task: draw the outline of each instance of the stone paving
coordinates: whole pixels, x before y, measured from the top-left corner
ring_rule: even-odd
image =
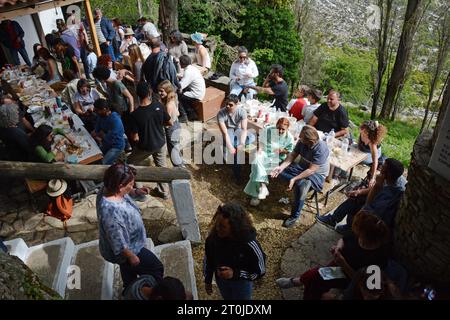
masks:
[[[46,216],[43,212],[48,200],[47,196],[41,193],[31,196],[25,188],[20,182],[15,182],[9,193],[0,193],[0,237],[6,240],[16,238],[22,238],[29,245],[34,245],[69,236],[76,244],[91,241],[98,238],[98,234],[97,217],[95,205],[96,195],[91,195],[74,204],[72,217],[67,222],[67,230],[65,230],[62,222],[54,217]],[[137,203],[141,209],[144,222],[148,229],[156,221],[162,221],[162,227],[172,226],[171,233],[173,234],[177,222],[175,214],[173,210],[167,209],[163,203],[152,197],[148,197],[147,201]],[[162,238],[167,240],[167,236]]]

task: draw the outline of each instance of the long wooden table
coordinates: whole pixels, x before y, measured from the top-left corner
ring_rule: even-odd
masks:
[[[20,86],[20,81],[8,81],[2,78],[2,84],[7,92],[11,93],[15,99],[20,100],[27,109],[27,111],[40,106],[42,107],[40,111],[30,113],[36,127],[42,124],[47,124],[54,128],[59,128],[63,129],[65,133],[75,138],[78,144],[88,146],[81,155],[77,156],[77,163],[82,164],[89,164],[102,159],[103,155],[95,140],[85,128],[81,119],[68,108],[62,113],[57,112],[52,107],[56,102],[57,95],[54,91],[45,81],[37,79],[31,75],[27,75],[22,81],[24,86]],[[47,182],[35,180],[25,179],[28,190],[32,193],[45,189]],[[50,105],[51,117],[46,119],[44,116],[44,105]],[[66,119],[63,116],[70,117],[74,120],[74,130],[71,129]],[[67,162],[67,155],[65,153]]]

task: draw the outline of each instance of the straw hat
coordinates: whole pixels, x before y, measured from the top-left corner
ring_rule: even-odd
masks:
[[[133,32],[132,28],[126,28],[124,34],[126,36],[130,35],[134,35],[134,30]]]
[[[59,179],[53,179],[48,182],[47,190],[46,191],[49,196],[53,197],[57,197],[63,194],[67,189],[67,183],[65,180]]]

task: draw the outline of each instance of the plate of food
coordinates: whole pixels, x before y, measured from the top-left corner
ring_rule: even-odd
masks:
[[[69,155],[73,155],[80,156],[82,155],[84,150],[81,146],[72,144],[66,147],[66,151]]]

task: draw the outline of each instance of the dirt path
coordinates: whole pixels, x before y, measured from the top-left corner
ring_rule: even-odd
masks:
[[[249,199],[242,191],[246,184],[238,185],[232,181],[231,167],[223,165],[203,165],[199,166],[188,166],[193,175],[192,186],[203,242],[207,236],[211,219],[218,205],[225,202],[234,201],[243,205],[253,218],[258,234],[258,238],[267,256],[267,273],[262,279],[255,282],[254,299],[282,299],[280,290],[275,284],[275,279],[280,276],[280,267],[281,259],[285,251],[291,244],[295,240],[311,226],[315,221],[312,208],[313,202],[305,204],[300,221],[295,228],[289,229],[282,228],[282,222],[289,214],[290,206],[278,203],[279,198],[286,197],[286,185],[281,182],[275,181],[269,187],[271,194],[256,208],[249,206]],[[200,299],[221,299],[217,287],[214,287],[214,295],[208,296],[204,290],[202,268],[204,253],[204,244],[193,247],[197,285]],[[322,212],[326,212],[331,209],[344,197],[339,194],[330,199],[327,209],[321,208]],[[248,177],[250,168],[247,164],[242,171],[242,177]]]

